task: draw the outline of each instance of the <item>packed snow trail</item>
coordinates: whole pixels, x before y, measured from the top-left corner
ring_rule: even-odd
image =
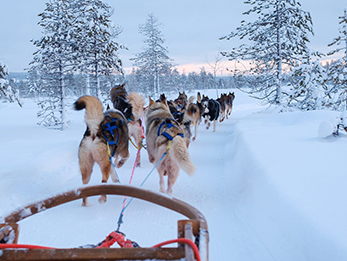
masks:
[[[239,119],[252,112],[246,105],[240,105],[239,110],[236,105],[230,118],[217,126],[217,132],[206,130],[205,125],[201,122],[197,140],[191,143],[189,151],[193,160],[196,164],[197,170],[193,177],[189,177],[182,171],[174,187],[173,196],[187,202],[200,210],[205,216],[209,224],[210,242],[210,260],[228,260],[229,255],[242,257],[242,260],[255,260],[249,252],[260,253],[265,256],[269,256],[261,241],[253,233],[235,214],[234,205],[237,199],[237,192],[231,191],[230,182],[233,175],[230,160],[234,152],[234,128]],[[57,247],[70,247],[99,242],[111,231],[116,228],[116,224],[121,208],[123,197],[109,196],[108,202],[100,206],[96,198],[91,200],[93,206],[89,208],[80,207],[81,202],[72,202],[40,214],[21,222],[21,231],[20,242],[26,242]],[[124,214],[124,223],[121,228],[131,240],[137,241],[141,246],[150,246],[162,241],[176,237],[176,221],[185,217],[157,207],[147,203],[134,200]],[[61,187],[71,188],[79,187],[80,181],[77,159],[68,161],[65,157],[59,160],[56,155],[58,150],[71,151],[67,154],[72,158],[77,151],[77,147],[84,128],[83,124],[81,130],[75,139],[76,148],[63,146],[59,148],[53,147],[54,151],[46,150],[39,155],[37,161],[42,162],[45,169],[58,163],[62,165],[66,159],[66,165],[57,168],[55,180],[52,185],[47,179],[47,183],[57,191],[55,184],[59,183],[60,191],[64,191]],[[142,151],[142,167],[136,169],[133,182],[134,186],[139,185],[153,166],[148,163],[146,151]],[[124,167],[118,170],[122,183],[127,185],[131,168],[135,158],[136,150],[130,145],[131,156]],[[157,192],[159,187],[156,169],[143,187]],[[90,185],[99,184],[101,175],[98,166],[95,166]],[[55,224],[57,216],[60,223]],[[55,154],[54,158],[48,156]],[[58,156],[63,156],[63,151]],[[70,130],[75,128],[71,125]]]
[[[318,138],[317,131],[321,122],[335,117],[339,113],[326,111],[278,113],[272,108],[264,108],[240,92],[236,92],[234,108],[230,118],[217,125],[217,132],[205,129],[205,125],[201,123],[196,141],[192,142],[188,150],[197,169],[192,178],[182,172],[173,188],[173,196],[190,204],[203,213],[208,223],[210,239],[209,247],[210,260],[266,261],[271,260],[299,261],[314,260],[347,260],[347,225],[346,218],[347,214],[345,185],[347,184],[345,150],[347,143],[346,134],[339,137]],[[50,130],[36,126],[36,104],[28,99],[23,109],[14,104],[0,104],[0,143],[2,152],[0,178],[0,219],[17,209],[32,203],[82,186],[77,157],[78,146],[85,130],[84,113],[68,111],[72,124],[64,131]],[[19,243],[34,244],[55,247],[73,247],[98,243],[116,228],[123,201],[123,196],[109,196],[106,204],[100,205],[97,197],[90,197],[91,207],[81,207],[81,201],[76,201],[48,210],[19,222],[20,228]],[[177,237],[177,220],[186,218],[181,215],[141,200],[134,200],[125,211],[120,230],[130,239],[146,247]],[[139,186],[154,166],[148,162],[147,152],[142,150],[142,168],[136,168],[132,185]],[[135,159],[136,150],[131,144],[129,161],[117,171],[123,185],[128,183]],[[155,169],[142,188],[159,192],[159,177]],[[101,177],[99,167],[95,166],[89,185],[101,184]],[[209,91],[209,96],[214,98],[215,91]]]

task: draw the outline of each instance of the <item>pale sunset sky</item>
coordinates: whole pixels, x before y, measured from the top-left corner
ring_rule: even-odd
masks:
[[[226,0],[177,0],[173,1],[167,0],[104,0],[115,10],[112,19],[113,23],[124,29],[116,41],[126,45],[129,51],[120,50],[120,57],[127,73],[131,72],[132,62],[128,59],[133,58],[135,54],[142,51],[144,37],[138,31],[139,25],[145,23],[149,13],[153,13],[162,25],[161,31],[165,40],[165,45],[169,51],[169,55],[173,60],[180,72],[199,71],[203,65],[208,72],[211,68],[206,62],[213,63],[219,51],[226,51],[237,45],[236,41],[218,40],[223,36],[228,34],[240,25],[241,20],[250,18],[241,14],[250,8],[241,0],[236,1]],[[44,11],[47,0],[0,0],[0,30],[1,34],[0,47],[0,62],[6,65],[10,72],[23,72],[29,65],[36,49],[29,40],[41,38],[41,28],[37,24],[40,19],[37,15]],[[310,12],[313,20],[313,27],[315,35],[310,37],[310,48],[325,53],[332,49],[327,46],[338,34],[339,22],[338,17],[343,15],[343,11],[347,6],[346,0],[301,0],[302,9]],[[224,59],[223,65],[228,68],[228,62]]]

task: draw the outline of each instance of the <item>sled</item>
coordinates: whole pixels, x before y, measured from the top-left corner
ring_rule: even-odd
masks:
[[[10,214],[4,218],[4,224],[0,224],[0,230],[11,229],[13,244],[0,244],[0,260],[7,260],[5,261],[18,260],[30,261],[37,260],[106,260],[180,260],[191,261],[196,260],[198,255],[201,260],[208,261],[209,257],[209,251],[208,247],[209,239],[208,228],[206,220],[202,213],[192,206],[180,200],[146,190],[130,186],[118,185],[101,185],[85,187],[64,193],[27,206]],[[50,249],[42,248],[35,249],[23,247],[23,248],[14,248],[16,245],[22,247],[22,245],[17,245],[19,235],[18,222],[33,215],[41,212],[47,209],[85,197],[101,195],[101,194],[114,195],[121,195],[135,198],[147,201],[184,215],[187,219],[178,221],[177,232],[178,230],[178,237],[177,241],[188,239],[195,242],[192,246],[188,244],[178,244],[177,247],[121,248],[82,248]],[[198,250],[198,254],[193,252],[193,248]],[[7,249],[6,245],[12,247]]]

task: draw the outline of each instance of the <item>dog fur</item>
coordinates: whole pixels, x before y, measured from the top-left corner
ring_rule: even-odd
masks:
[[[112,88],[111,93],[110,91],[111,100],[115,109],[118,109],[123,112],[128,122],[129,138],[133,137],[135,141],[137,148],[142,148],[142,141],[144,137],[141,129],[142,121],[141,119],[143,115],[144,100],[143,96],[135,92],[128,94],[125,88],[125,84],[121,84],[123,85],[118,85]],[[141,155],[139,152],[137,159],[136,166],[139,167],[141,166]]]
[[[194,126],[194,135],[192,139],[194,141],[195,141],[197,136],[199,125],[200,125],[203,113],[203,107],[201,101],[201,96],[200,92],[198,92],[197,97],[197,102],[195,103],[188,103],[187,113],[186,111],[186,113],[188,118],[191,120],[192,126]]]
[[[146,142],[149,161],[155,165],[159,162],[158,166],[156,167],[160,178],[160,191],[164,193],[165,191],[164,176],[168,176],[166,193],[172,196],[172,188],[179,175],[180,168],[184,170],[188,175],[192,175],[195,171],[195,167],[191,160],[185,141],[179,134],[184,132],[172,115],[169,109],[166,99],[155,102],[149,96],[149,105],[145,113],[146,131]],[[166,151],[170,142],[163,134],[164,131],[172,137],[173,137],[171,146],[166,155],[160,163],[159,161]],[[159,127],[163,124],[172,124],[174,127]]]
[[[228,119],[228,114],[230,117],[232,110],[233,106],[233,102],[235,98],[235,96],[234,92],[231,93],[230,91],[228,95],[225,96],[227,97],[226,104],[226,114]]]
[[[181,92],[179,98],[172,101],[167,102],[169,107],[169,109],[174,118],[179,124],[183,131],[185,141],[186,141],[187,148],[189,147],[191,139],[192,134],[191,129],[191,119],[187,113],[188,112],[186,107],[194,101],[195,97],[193,95],[187,102],[186,97],[188,96],[186,96],[183,91],[183,98]],[[166,100],[166,98],[164,94],[162,94],[159,101]],[[181,99],[181,101],[177,103],[177,99]],[[185,107],[181,105],[185,103]]]
[[[221,104],[220,116],[220,120],[218,121],[222,122],[226,117],[227,120],[231,113],[233,105],[233,102],[235,98],[235,96],[234,92],[229,92],[229,94],[223,93],[225,94],[221,94],[221,97],[216,100]]]
[[[204,120],[205,118],[206,129],[209,129],[212,121],[213,123],[213,131],[216,132],[216,127],[218,119],[220,115],[220,106],[219,102],[215,100],[203,95],[202,100],[202,104],[204,113],[203,114]]]
[[[108,153],[107,140],[109,141],[113,140],[112,133],[116,138],[118,134],[118,146],[114,145],[109,145],[111,156],[114,152],[114,164],[118,169],[124,164],[129,157],[128,144],[128,129],[126,120],[122,112],[118,110],[109,110],[104,113],[102,104],[97,97],[90,96],[81,96],[74,104],[75,111],[85,109],[85,121],[87,128],[81,141],[79,147],[78,158],[79,156],[79,163],[83,184],[87,184],[89,183],[95,162],[99,165],[102,173],[102,182],[106,183],[111,175],[113,182],[119,182],[117,178],[116,174],[111,166],[111,160]],[[105,130],[105,124],[112,122],[113,118],[118,129],[111,131]],[[106,195],[101,195],[98,202],[103,203],[107,200]],[[83,198],[82,206],[88,206],[89,204],[87,198]]]

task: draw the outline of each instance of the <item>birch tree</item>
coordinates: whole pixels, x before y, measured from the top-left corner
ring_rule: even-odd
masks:
[[[295,0],[246,0],[245,3],[252,6],[244,15],[250,15],[255,14],[258,18],[254,21],[246,22],[246,20],[241,21],[241,25],[228,35],[220,38],[222,40],[229,40],[233,38],[237,38],[243,43],[239,46],[234,48],[229,52],[225,51],[221,52],[223,56],[227,57],[231,61],[247,61],[246,70],[238,69],[234,71],[237,77],[250,76],[252,89],[242,89],[257,98],[262,99],[271,104],[281,104],[282,88],[284,81],[284,71],[293,65],[305,55],[308,49],[306,45],[309,42],[308,35],[313,33],[312,24],[312,20],[309,12],[303,11],[299,2]]]

